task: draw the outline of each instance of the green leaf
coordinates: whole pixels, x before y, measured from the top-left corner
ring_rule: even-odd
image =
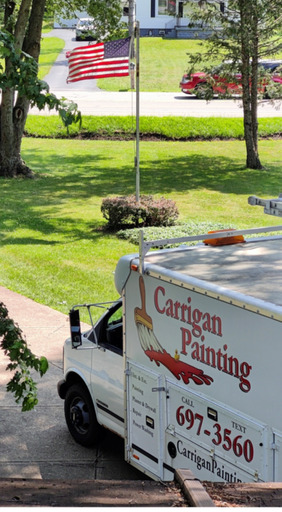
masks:
[[[49,366],[48,361],[46,357],[42,356],[40,359],[40,374],[41,376],[45,374],[47,371]]]
[[[22,411],[24,412],[32,410],[38,403],[38,400],[34,395],[30,394],[24,398],[22,405]]]

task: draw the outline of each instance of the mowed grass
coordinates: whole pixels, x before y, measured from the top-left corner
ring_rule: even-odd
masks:
[[[106,223],[100,211],[102,197],[135,193],[134,146],[132,142],[31,139],[23,139],[23,157],[36,173],[36,179],[1,180],[1,208],[0,212],[1,236],[0,284],[44,304],[66,313],[73,304],[117,299],[113,274],[117,261],[122,255],[138,251],[137,247],[102,230]],[[260,141],[260,156],[266,167],[266,171],[253,171],[245,169],[245,148],[244,141],[185,142],[141,142],[140,151],[141,194],[162,195],[175,201],[180,213],[180,221],[223,223],[227,227],[245,228],[262,225],[278,225],[280,219],[264,215],[262,208],[247,206],[247,196],[254,194],[265,197],[276,197],[281,190],[282,141],[277,140]]]
[[[219,139],[243,139],[244,135],[243,120],[239,118],[211,117],[207,118],[183,117],[154,117],[140,116],[140,136],[148,138],[153,137],[164,139],[178,140],[197,139],[208,140]],[[43,116],[37,115],[29,115],[26,122],[25,131],[26,135],[36,137],[65,138],[77,136],[86,138],[89,137],[112,138],[118,140],[122,139],[127,140],[135,138],[135,131],[136,127],[135,118],[128,116],[121,117],[117,116],[83,116],[81,128],[78,124],[73,124],[67,131],[58,115]],[[282,130],[281,118],[276,117],[272,118],[259,118],[259,137],[281,136]]]

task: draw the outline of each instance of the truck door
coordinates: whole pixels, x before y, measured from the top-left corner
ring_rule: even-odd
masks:
[[[100,320],[95,327],[97,342],[97,349],[92,352],[91,391],[95,401],[98,422],[120,435],[124,436],[124,375],[123,350],[122,302],[120,302],[112,307]]]

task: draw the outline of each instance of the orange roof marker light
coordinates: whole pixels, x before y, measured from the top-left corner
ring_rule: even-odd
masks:
[[[232,236],[224,237],[207,239],[202,242],[207,245],[218,246],[235,244],[240,243],[244,243],[245,241],[243,235],[234,235],[236,236]],[[234,229],[225,229],[221,230],[209,231],[208,234],[224,232],[237,231]]]

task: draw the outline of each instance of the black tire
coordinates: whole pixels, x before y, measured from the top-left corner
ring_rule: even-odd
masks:
[[[69,431],[75,441],[84,446],[89,447],[94,445],[99,439],[103,428],[98,424],[92,400],[88,391],[82,384],[73,384],[67,391],[64,405],[65,417]]]

